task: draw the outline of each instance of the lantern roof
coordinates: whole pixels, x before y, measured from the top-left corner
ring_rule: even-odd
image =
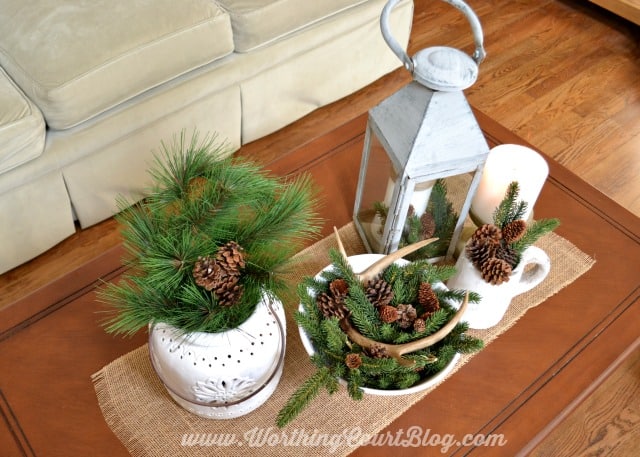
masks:
[[[443,92],[430,89],[414,81],[410,83],[369,111],[369,123],[384,146],[398,170],[402,170],[410,178],[438,178],[472,171],[485,162],[490,149],[462,91]]]

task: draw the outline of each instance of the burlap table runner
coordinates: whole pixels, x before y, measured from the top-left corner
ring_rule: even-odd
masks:
[[[287,347],[284,374],[274,394],[263,406],[246,416],[231,420],[207,420],[191,414],[179,407],[169,396],[150,365],[147,344],[117,359],[92,376],[98,400],[107,424],[133,456],[174,456],[237,455],[238,451],[243,455],[306,456],[346,455],[354,449],[341,438],[344,432],[356,428],[363,434],[376,434],[431,390],[399,397],[367,396],[360,402],[351,401],[344,388],[332,396],[324,393],[294,421],[282,430],[275,427],[275,417],[292,393],[313,373],[314,369],[300,341],[297,328],[291,317],[291,311],[297,304],[288,304],[287,329]],[[486,345],[514,324],[530,308],[539,304],[587,271],[595,262],[569,242],[552,232],[539,240],[537,245],[549,254],[552,267],[549,276],[536,288],[515,298],[503,320],[492,329],[472,332],[484,340]],[[328,250],[336,245],[334,236],[329,236],[296,255],[300,263],[292,280],[299,281],[302,277],[314,275],[329,263]],[[364,253],[365,249],[352,223],[340,229],[340,236],[349,255]],[[464,355],[451,373],[456,371],[474,355]]]

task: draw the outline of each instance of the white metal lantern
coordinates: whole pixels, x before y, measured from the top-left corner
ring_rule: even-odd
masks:
[[[457,0],[443,0],[462,11],[470,22],[477,48],[471,57],[459,50],[447,47],[434,47],[421,50],[411,59],[389,33],[389,12],[400,0],[390,0],[384,7],[380,20],[382,34],[389,46],[412,74],[413,81],[369,111],[367,128],[354,210],[354,222],[369,252],[388,253],[397,250],[405,230],[408,215],[419,216],[426,211],[433,186],[437,181],[457,175],[473,174],[460,208],[446,253],[447,259],[452,257],[470,207],[472,197],[479,183],[483,167],[489,152],[489,147],[462,91],[472,85],[477,78],[479,64],[485,56],[481,26],[475,14],[464,2]]]

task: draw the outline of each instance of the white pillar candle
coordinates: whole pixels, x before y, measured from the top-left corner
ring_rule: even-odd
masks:
[[[493,213],[504,197],[510,182],[517,181],[519,185],[518,201],[526,201],[527,207],[523,219],[527,220],[530,216],[534,205],[546,180],[549,170],[547,162],[539,153],[527,147],[513,144],[503,144],[493,148],[489,153],[477,191],[472,201],[470,213],[476,224],[493,223]]]
[[[395,188],[395,176],[390,176],[388,179],[387,185],[384,198],[383,203],[387,208],[390,208],[392,200],[394,188]]]
[[[420,218],[425,212],[427,208],[429,201],[434,182],[435,181],[426,181],[428,182],[418,183],[415,187],[413,193],[411,197],[411,204],[414,209],[414,214]]]
[[[427,208],[433,186],[435,182],[433,180],[416,184],[412,193],[410,203],[414,209],[414,213],[419,217],[423,215]],[[389,177],[383,203],[388,208],[390,208],[392,203],[393,191],[396,185],[396,181],[394,181],[394,177]]]

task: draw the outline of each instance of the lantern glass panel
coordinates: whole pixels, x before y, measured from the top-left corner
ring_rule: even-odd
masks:
[[[428,238],[438,238],[438,240],[405,257],[410,260],[429,258],[434,259],[452,255],[453,251],[449,252],[452,243],[457,243],[457,237],[466,218],[465,201],[467,206],[470,198],[469,191],[473,176],[470,172],[430,179],[409,179],[403,200],[395,205],[401,215],[394,220],[398,227],[389,227],[389,233],[401,233],[398,238],[387,244],[387,253]]]
[[[393,200],[394,182],[395,174],[393,165],[388,155],[380,141],[370,130],[368,137],[369,150],[365,158],[367,162],[363,177],[361,176],[360,200],[356,215],[356,221],[364,235],[369,251],[383,253],[384,224],[387,219],[383,209],[387,209]]]
[[[421,258],[438,258],[453,254],[451,243],[457,243],[457,238],[466,219],[465,202],[468,207],[470,197],[469,193],[473,175],[472,173],[461,173],[461,174],[446,176],[416,184],[414,192],[411,198],[411,204],[405,220],[403,234],[398,247],[402,247],[429,238],[438,238],[438,240],[417,251],[411,256],[410,260]]]

